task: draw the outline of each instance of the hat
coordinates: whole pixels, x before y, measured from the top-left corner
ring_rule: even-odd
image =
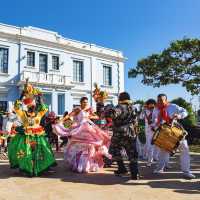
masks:
[[[101,91],[96,82],[95,84],[94,82],[94,86],[95,88],[93,92],[93,97],[96,102],[98,102],[98,100],[101,100],[99,99],[103,100],[107,99],[108,95],[109,94],[105,91]]]
[[[25,82],[23,93],[26,98],[33,98],[35,96],[41,96],[42,94],[41,90],[38,88],[33,87],[28,81],[28,79],[26,79],[26,84]]]
[[[51,119],[55,119],[56,117],[56,116],[55,112],[52,111],[48,113],[47,118]]]
[[[129,93],[125,92],[121,92],[119,95],[118,99],[120,100],[118,101],[130,100],[130,96]]]

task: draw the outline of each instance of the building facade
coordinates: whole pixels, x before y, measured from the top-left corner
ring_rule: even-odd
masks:
[[[92,98],[93,85],[95,81],[101,88],[109,93],[108,103],[116,103],[119,92],[124,91],[124,57],[122,52],[105,48],[92,44],[85,43],[65,38],[55,32],[33,27],[18,27],[2,24],[0,24],[0,110],[11,110],[14,102],[19,96],[25,82],[26,78],[29,78],[29,82],[43,91],[45,101],[49,106],[49,111],[53,110],[56,114],[61,115],[67,110],[69,111],[76,105],[78,105],[81,97],[87,96],[91,105],[94,107],[95,103]]]

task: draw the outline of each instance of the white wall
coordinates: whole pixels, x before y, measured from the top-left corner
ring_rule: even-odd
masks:
[[[113,103],[117,103],[117,96],[119,92],[124,91],[124,65],[123,61],[117,61],[118,55],[121,60],[123,57],[122,53],[117,51],[89,44],[71,40],[64,39],[56,33],[50,31],[27,27],[22,29],[22,37],[29,37],[21,40],[21,50],[19,53],[19,39],[15,36],[20,34],[20,27],[4,26],[0,24],[0,46],[4,46],[9,48],[9,53],[8,74],[0,74],[0,100],[5,99],[10,102],[13,102],[19,95],[19,90],[17,86],[17,82],[14,82],[13,85],[6,86],[6,82],[18,77],[19,79],[19,73],[25,70],[35,72],[39,72],[39,53],[46,53],[48,56],[48,73],[53,74],[65,75],[70,82],[72,82],[72,88],[57,88],[57,86],[40,86],[44,92],[48,92],[52,94],[52,109],[57,113],[58,104],[57,99],[58,101],[57,95],[61,93],[65,94],[65,110],[70,111],[73,105],[73,99],[79,100],[83,95],[88,97],[93,106],[95,106],[95,102],[91,97],[91,92],[94,88],[93,85],[95,81],[101,88],[109,93],[109,102],[111,99]],[[73,59],[82,60],[84,64],[84,79],[83,83],[73,83]],[[112,66],[112,86],[108,87],[103,85],[103,63]],[[27,67],[27,50],[35,51],[35,67]],[[60,67],[60,71],[52,71],[52,55],[58,55],[60,63],[64,63]],[[64,46],[58,46],[61,44],[72,45],[78,49],[74,50]],[[9,35],[5,40],[5,33],[3,37],[1,37],[2,31],[5,32]],[[7,87],[7,93],[1,89],[4,83],[6,89]],[[19,69],[18,57],[20,53],[20,72]],[[41,43],[35,41],[41,39]],[[54,41],[55,45],[51,45]],[[12,34],[12,39],[9,34]]]
[[[0,38],[0,47],[7,48],[9,49],[8,66],[8,74],[0,74],[0,83],[4,83],[10,81],[18,75],[18,44],[16,43],[10,42],[12,41],[7,41],[3,39]]]

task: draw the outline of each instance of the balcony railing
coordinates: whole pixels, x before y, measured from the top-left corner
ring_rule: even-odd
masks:
[[[61,86],[72,86],[70,79],[70,76],[59,75],[57,74],[53,74],[38,72],[27,71],[23,71],[20,75],[20,82],[25,82],[28,77],[30,83],[31,82],[40,85],[44,85]]]

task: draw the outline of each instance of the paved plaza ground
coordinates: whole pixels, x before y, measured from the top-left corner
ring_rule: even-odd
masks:
[[[58,166],[54,168],[55,172],[49,172],[40,177],[30,178],[22,176],[17,170],[12,170],[9,168],[9,164],[7,160],[0,160],[0,200],[76,200],[150,200],[200,200],[200,154],[192,153],[192,169],[198,179],[188,180],[183,179],[176,163],[177,157],[173,157],[170,164],[174,167],[163,174],[158,175],[152,174],[154,166],[150,167],[151,168],[146,167],[144,162],[140,161],[140,169],[142,177],[141,180],[136,181],[130,180],[127,178],[116,177],[112,174],[115,167],[104,169],[97,173],[83,174],[79,174],[73,173],[66,169],[63,162],[63,153],[56,153],[56,155]]]

